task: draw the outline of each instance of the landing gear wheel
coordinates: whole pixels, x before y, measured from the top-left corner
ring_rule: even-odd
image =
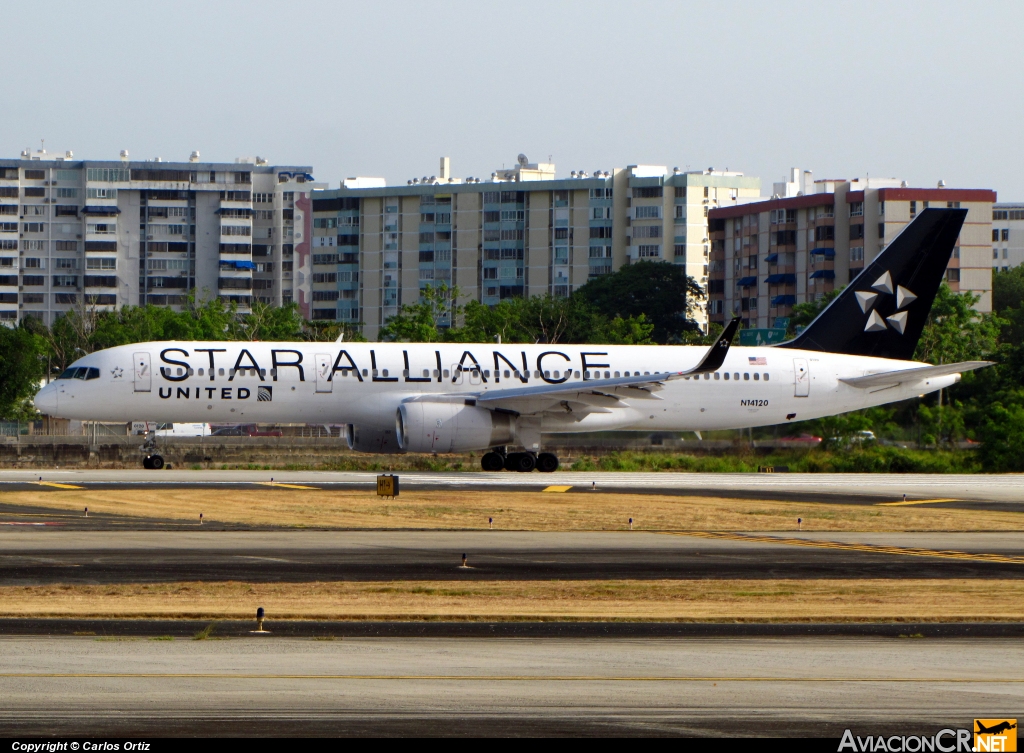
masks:
[[[142,462],[144,469],[153,469],[151,458],[147,456],[143,460]]]
[[[508,456],[505,466],[507,470],[525,473],[534,471],[536,464],[536,457],[531,453],[514,453]]]
[[[481,466],[484,471],[501,471],[505,465],[505,459],[501,454],[492,451],[483,455],[481,459]]]
[[[556,471],[559,466],[559,461],[556,455],[552,453],[540,453],[536,459],[536,467],[538,471],[545,473],[550,473]]]
[[[150,468],[156,470],[162,469],[164,466],[164,461],[162,457],[158,455],[154,455],[147,459],[150,461]]]

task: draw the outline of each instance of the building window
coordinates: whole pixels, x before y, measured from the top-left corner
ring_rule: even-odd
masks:
[[[917,211],[917,201],[909,201],[909,214],[912,219],[916,217]]]
[[[635,219],[657,219],[661,217],[661,206],[637,206],[635,209]]]
[[[662,227],[659,225],[646,225],[644,226],[634,226],[633,231],[633,238],[658,238],[662,237]]]
[[[864,262],[864,246],[855,246],[850,248],[850,262]]]
[[[863,202],[850,202],[850,216],[863,216]]]
[[[946,269],[946,278],[948,282],[953,283],[960,283],[960,269]]]
[[[638,258],[655,258],[661,256],[660,249],[660,245],[639,245],[637,254]]]
[[[1009,239],[1009,228],[1005,228],[1001,230],[1001,240],[1004,241],[1008,241]]]
[[[994,242],[998,242],[1000,238],[1000,230],[998,229],[993,229],[992,232],[992,241]]]
[[[632,198],[661,198],[663,195],[663,191],[662,187],[658,186],[656,187],[637,187],[632,189]]]
[[[850,227],[849,240],[856,240],[864,238],[864,228],[863,224],[852,224]]]

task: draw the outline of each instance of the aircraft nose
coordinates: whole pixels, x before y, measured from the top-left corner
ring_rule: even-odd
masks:
[[[55,383],[50,383],[39,390],[34,399],[34,404],[37,410],[46,415],[53,416],[57,414],[58,406],[58,395],[57,388]]]

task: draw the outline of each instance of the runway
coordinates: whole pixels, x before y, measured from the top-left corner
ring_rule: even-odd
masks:
[[[91,638],[3,638],[0,644],[5,659],[0,677],[5,699],[0,711],[0,735],[230,736],[367,735],[787,736],[840,737],[847,727],[859,735],[934,734],[944,727],[968,729],[972,720],[1021,708],[1024,691],[1018,668],[1024,664],[1024,649],[1016,639],[797,638],[549,639],[389,638],[319,641],[268,637],[216,641],[150,640],[105,641]]]
[[[666,532],[572,533],[477,531],[473,532],[287,531],[260,532],[198,531],[194,525],[192,531],[121,531],[117,532],[32,529],[0,529],[0,586],[197,581],[296,582],[310,581],[627,579],[954,578],[1018,578],[1024,576],[1024,537],[1017,533],[937,533],[713,534],[706,532]],[[470,567],[461,567],[462,555],[466,553]]]
[[[625,473],[560,471],[552,474],[530,474],[469,472],[461,473],[400,472],[403,489],[505,489],[541,491],[550,486],[569,486],[576,490],[593,489],[598,493],[667,494],[740,497],[853,504],[874,504],[906,501],[940,506],[1024,512],[1024,476],[1018,474],[986,475],[894,474]],[[205,470],[53,470],[40,471],[0,470],[0,492],[38,489],[41,481],[47,488],[58,490],[64,487],[156,489],[174,487],[252,488],[253,484],[333,489],[374,488],[376,472]]]

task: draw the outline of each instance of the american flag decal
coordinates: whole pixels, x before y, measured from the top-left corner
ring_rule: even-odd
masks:
[[[261,402],[268,401],[266,402],[272,401],[272,386],[259,386],[257,390],[257,400]]]
[[[748,357],[749,365],[756,365],[763,366],[767,365],[765,357],[755,357],[751,356]]]

